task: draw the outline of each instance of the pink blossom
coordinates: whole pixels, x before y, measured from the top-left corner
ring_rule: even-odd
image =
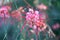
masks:
[[[32,16],[31,12],[27,12],[26,15],[26,19],[27,21],[31,21],[31,16]]]
[[[18,19],[16,20],[21,21],[20,18],[21,14],[18,10],[14,10],[14,12],[13,10],[11,14],[12,18]]]
[[[37,29],[41,31],[47,28],[46,27],[46,26],[44,22],[43,22],[45,18],[46,20],[45,15],[41,14],[42,15],[39,15],[39,11],[37,11],[35,10],[33,14],[31,11],[26,13],[26,20],[29,24],[31,28],[33,24],[33,29],[39,28]],[[43,20],[43,21],[42,22],[42,20]],[[32,24],[32,22],[33,22],[33,23]]]
[[[34,14],[34,21],[36,22],[39,18],[39,11],[35,11]]]
[[[31,12],[27,12],[26,15],[26,20],[30,26],[31,28],[32,26],[32,16]]]
[[[59,24],[60,26],[60,24],[57,23],[53,25],[53,29],[57,29],[60,28]]]
[[[43,8],[43,10],[47,10],[47,6],[43,4],[41,4],[36,7],[42,10]]]
[[[33,14],[30,10],[30,12],[27,12],[26,15],[26,21],[28,21],[31,27],[33,25],[32,22],[34,23],[35,22],[39,19],[39,12],[38,11],[34,11],[34,12]]]
[[[0,17],[4,17],[9,18],[10,17],[9,12],[9,6],[5,6],[1,8],[0,9]]]

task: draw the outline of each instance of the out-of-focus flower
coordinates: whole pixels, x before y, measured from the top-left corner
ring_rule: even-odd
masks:
[[[12,8],[9,6],[2,6],[4,7],[0,8],[0,17],[1,17],[5,18],[3,17],[8,18],[10,17],[9,12],[9,10]]]
[[[35,11],[34,14],[34,22],[36,22],[39,18],[39,11]]]
[[[38,26],[40,26],[40,20],[38,20],[34,23]]]
[[[34,13],[30,8],[29,12],[26,13],[26,20],[29,21],[29,20],[32,21],[37,21],[38,18],[39,20],[39,12],[38,11],[34,11]]]
[[[34,24],[39,18],[39,12],[38,11],[34,11],[34,12],[30,10],[30,11],[26,13],[26,20],[29,24],[30,22],[30,26]]]
[[[57,29],[60,28],[60,24],[58,23],[57,23],[53,25],[53,29]]]
[[[5,6],[1,7],[4,9],[4,8],[9,11],[11,10],[11,6]]]
[[[32,16],[31,12],[27,12],[26,15],[26,21],[31,21],[31,16]]]
[[[20,16],[21,16],[19,11],[15,10],[13,11],[12,11],[11,15],[12,17],[18,19],[16,20],[20,20]]]
[[[30,27],[32,27],[32,18],[31,20],[32,16],[31,12],[27,12],[26,15],[26,20]]]
[[[39,15],[39,11],[34,10],[36,11],[32,10],[35,12],[32,13],[31,9],[30,11],[26,13],[26,21],[30,23],[30,25],[29,23],[30,27],[31,25],[33,29],[37,29],[37,28],[41,31],[45,30],[47,26],[45,25],[44,21],[46,18],[45,19],[45,15],[41,14],[42,15]],[[34,25],[35,25],[36,26],[34,26]],[[33,26],[32,26],[32,25],[33,25]]]
[[[41,22],[45,22],[47,18],[46,14],[45,13],[41,13],[39,18]]]
[[[47,6],[43,4],[41,4],[37,6],[38,9],[43,10],[47,10]]]
[[[47,27],[47,25],[43,22],[39,20],[37,20],[36,23],[35,23],[39,31],[44,31]]]

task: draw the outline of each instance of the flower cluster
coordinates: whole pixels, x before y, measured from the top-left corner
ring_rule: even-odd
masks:
[[[17,10],[13,10],[11,13],[12,18],[14,18],[18,20],[19,21],[21,21],[22,17],[22,13],[24,12],[23,7],[19,7]]]
[[[39,11],[31,9],[30,8],[29,12],[26,13],[26,20],[30,26],[31,27],[33,27],[35,24],[36,28],[37,28],[41,30],[42,30],[46,29],[46,25],[43,21],[45,18],[45,16],[41,14],[40,16]]]
[[[0,9],[0,17],[5,18],[3,17],[8,18],[10,17],[9,12],[10,8],[11,10],[10,6],[5,6],[1,8]]]
[[[12,11],[11,16],[14,18],[18,19],[20,16],[20,12],[16,10],[14,11]]]

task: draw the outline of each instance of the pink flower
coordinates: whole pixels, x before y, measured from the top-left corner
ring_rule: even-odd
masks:
[[[45,18],[45,15],[41,14],[42,15],[39,15],[39,11],[34,11],[33,14],[30,10],[30,12],[27,12],[26,15],[26,20],[30,26],[31,27],[34,29],[38,28],[38,30],[43,31],[45,29],[46,29],[47,26],[45,24],[42,20],[46,19]],[[33,24],[33,28],[32,26]]]
[[[53,25],[53,29],[57,29],[60,28],[60,24],[57,23]]]
[[[10,18],[8,17],[10,17],[9,12],[9,8],[11,7],[7,6],[3,6],[5,7],[0,8],[0,17]]]
[[[12,18],[18,19],[16,20],[21,21],[20,19],[21,13],[19,11],[15,10],[14,11],[13,10],[11,14]]]
[[[3,6],[2,8],[9,11],[10,9],[11,11],[11,6]]]
[[[33,25],[32,22],[36,22],[39,18],[39,12],[38,11],[34,11],[34,13],[30,12],[27,12],[26,15],[26,21],[28,21],[31,25],[29,26]]]
[[[30,27],[32,27],[32,16],[31,12],[27,12],[26,15],[26,20]]]
[[[42,10],[47,10],[47,6],[43,4],[41,4],[36,7],[41,10],[44,9]]]
[[[27,21],[31,21],[31,16],[33,15],[29,12],[27,12],[26,15],[26,19]]]
[[[39,11],[35,11],[34,16],[34,21],[37,21],[39,18]]]

